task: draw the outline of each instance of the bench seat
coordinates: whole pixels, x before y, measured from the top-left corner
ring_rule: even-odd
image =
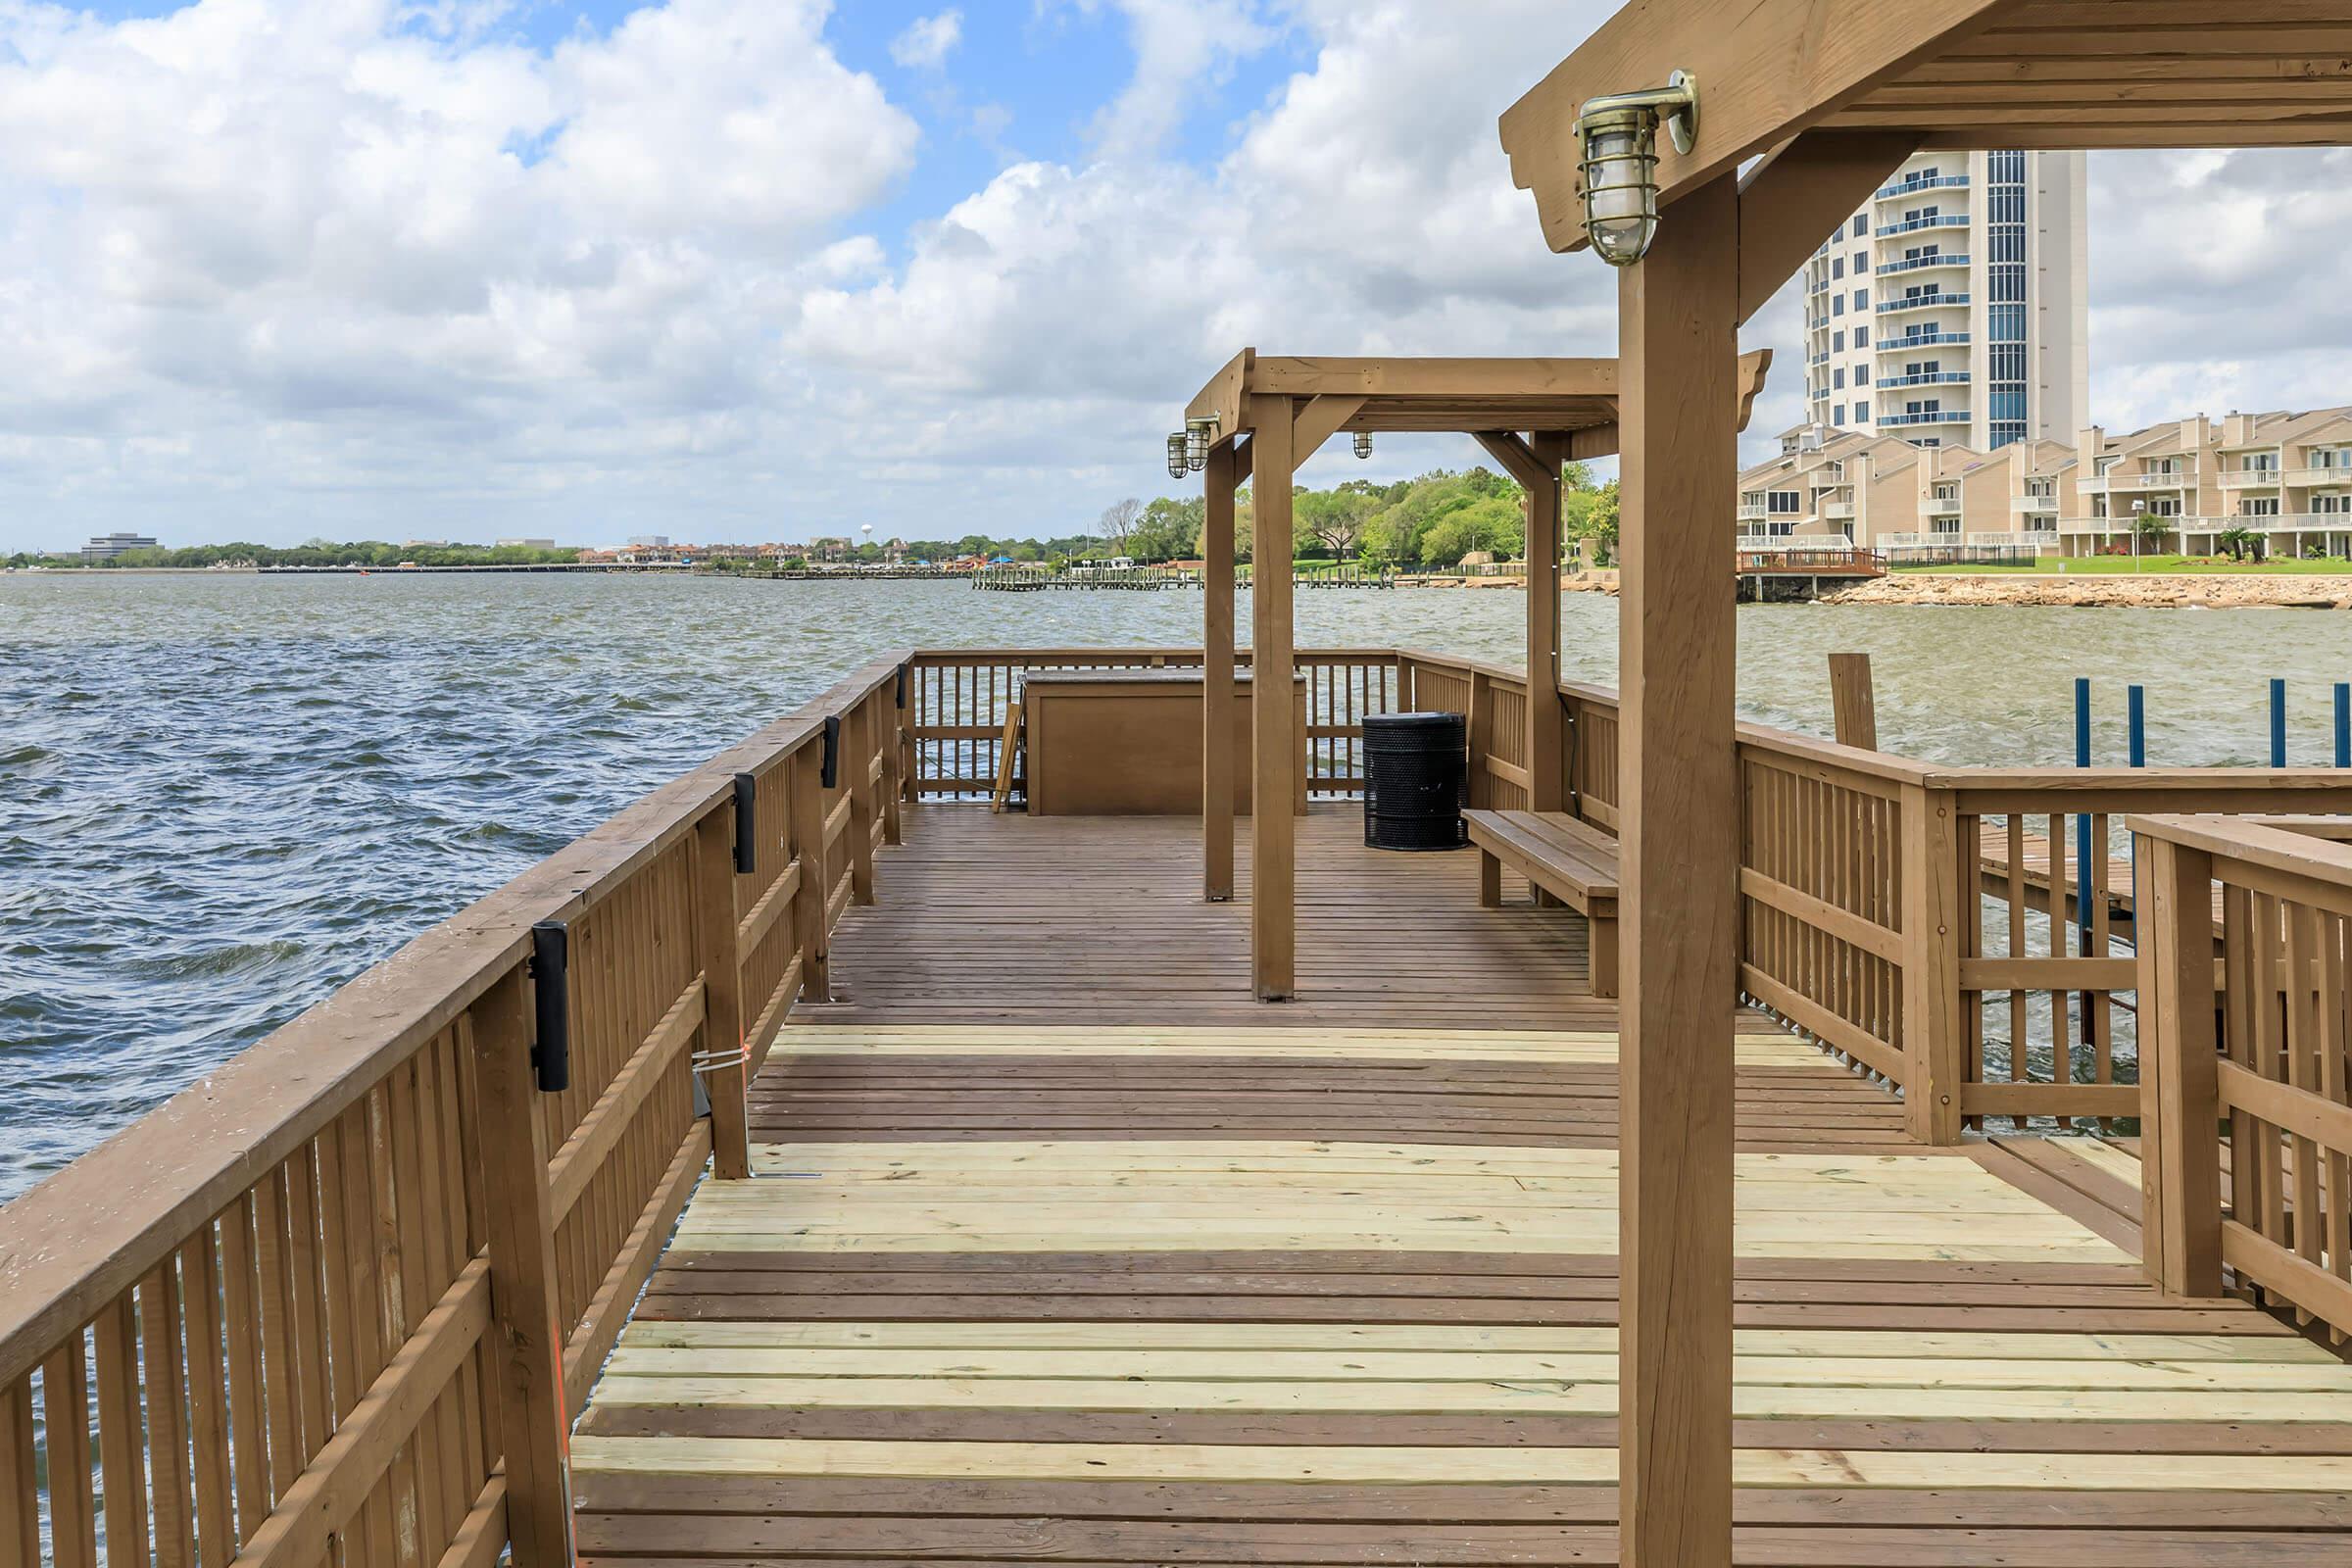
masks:
[[[1480,902],[1488,907],[1499,906],[1501,870],[1506,863],[1542,892],[1551,895],[1586,916],[1591,929],[1591,977],[1594,996],[1613,999],[1618,993],[1617,906],[1619,887],[1619,841],[1592,825],[1565,813],[1474,809],[1463,812],[1470,840],[1480,851]]]

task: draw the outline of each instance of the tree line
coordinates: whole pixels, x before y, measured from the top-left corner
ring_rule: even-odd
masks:
[[[1473,553],[1516,560],[1525,550],[1524,491],[1511,479],[1481,466],[1462,471],[1440,469],[1387,484],[1355,479],[1323,489],[1294,488],[1294,559],[1356,562],[1395,566],[1451,567]],[[1066,560],[1124,556],[1149,564],[1200,557],[1205,502],[1196,495],[1120,501],[1104,511],[1091,531],[1042,539],[968,534],[957,538],[904,541],[904,555],[914,560],[996,559],[1055,564]],[[316,538],[300,546],[274,547],[243,542],[135,551],[90,567],[350,566],[537,564],[573,562],[579,553],[569,548],[397,545],[369,540],[337,544]],[[1604,560],[1614,554],[1618,517],[1618,483],[1594,484],[1589,466],[1569,463],[1563,469],[1563,538],[1598,540]],[[1251,560],[1254,539],[1253,493],[1245,488],[1237,498],[1237,557]],[[56,558],[26,553],[7,558],[9,565],[84,565],[78,556]],[[850,553],[853,560],[879,561],[884,548],[867,542]]]

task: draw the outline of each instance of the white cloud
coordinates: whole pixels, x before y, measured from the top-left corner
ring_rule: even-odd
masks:
[[[906,233],[877,231],[872,216],[916,167],[918,124],[830,48],[824,0],[673,0],[542,52],[513,42],[503,0],[206,0],[157,20],[106,24],[52,5],[0,0],[0,544],[52,543],[133,522],[178,539],[353,534],[785,537],[823,531],[849,507],[884,526],[1064,530],[1116,497],[1164,485],[1158,445],[1190,392],[1234,352],[1609,354],[1615,345],[1615,276],[1588,257],[1551,256],[1494,138],[1498,112],[1611,9],[1610,0],[1458,0],[1439,16],[1412,0],[1049,0],[1122,20],[1139,52],[1133,76],[1107,86],[1085,160],[1014,162]],[[2094,416],[2118,426],[2180,412],[2347,401],[2338,351],[2352,323],[2329,262],[2352,232],[2352,164],[2339,152],[2092,157]],[[1204,165],[1174,158],[1170,135],[1243,62],[1287,64],[1298,65],[1261,103],[1238,106],[1224,156]],[[1397,441],[1365,470],[1335,451],[1309,476],[1479,460],[1467,444]],[[1793,422],[1802,368],[1785,352],[1754,429]],[[1788,297],[1751,322],[1750,344],[1795,343]]]
[[[892,59],[903,68],[939,70],[961,40],[963,19],[960,9],[951,9],[937,15],[915,21],[892,40],[889,49]]]

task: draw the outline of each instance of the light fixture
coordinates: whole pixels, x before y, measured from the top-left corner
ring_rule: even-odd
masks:
[[[1182,431],[1169,434],[1166,443],[1168,472],[1171,477],[1181,479],[1187,476],[1189,470],[1187,434]]]
[[[1657,225],[1656,130],[1663,117],[1676,151],[1688,155],[1694,145],[1699,115],[1696,78],[1679,69],[1671,74],[1667,87],[1594,97],[1583,106],[1575,127],[1580,143],[1586,232],[1596,253],[1611,266],[1624,267],[1638,263],[1648,250]]]
[[[1373,454],[1373,437],[1369,431],[1357,431],[1353,438],[1353,454],[1359,460],[1369,460]]]
[[[1186,431],[1186,453],[1188,465],[1192,471],[1200,471],[1205,466],[1208,449],[1215,441],[1220,431],[1220,419],[1211,417],[1188,419]]]

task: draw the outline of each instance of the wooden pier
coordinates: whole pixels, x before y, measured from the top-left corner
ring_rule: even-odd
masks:
[[[1024,669],[1199,665],[1199,649],[897,654],[641,803],[412,947],[0,1214],[0,1533],[25,1561],[172,1568],[573,1562],[1603,1563],[1619,1560],[1621,1004],[1592,995],[1584,920],[1523,895],[1482,908],[1474,855],[1384,856],[1360,843],[1361,717],[1406,706],[1468,712],[1473,804],[1514,807],[1534,773],[1524,675],[1434,654],[1307,650],[1294,1000],[1268,1007],[1250,987],[1255,879],[1245,840],[1232,903],[1202,901],[1200,818],[997,815],[981,803]],[[2343,1239],[2351,858],[2341,818],[2147,819],[2159,909],[2196,909],[2139,954],[2084,956],[2071,925],[1996,959],[1970,956],[2017,906],[1908,903],[1896,890],[1934,884],[1937,819],[1954,885],[1984,855],[1983,819],[2152,808],[2352,810],[2352,785],[2326,771],[1943,769],[1748,725],[1740,731],[1740,993],[1721,1000],[1734,1058],[1733,1460],[1739,1560],[1759,1565],[2337,1563],[2352,1546],[2352,1254]],[[2118,1052],[2029,1070],[1982,1049],[1997,987],[2136,999],[2150,1080]],[[1560,797],[1604,832],[1618,820],[1615,694],[1561,682]],[[2265,1023],[2254,975],[2288,973],[2290,954],[2319,983]],[[2148,996],[2199,983],[2198,942],[2213,1037]],[[534,1081],[551,1015],[566,1020],[568,1085]],[[2138,1135],[2049,1139],[2052,1125],[2136,1114]],[[562,963],[534,936],[551,920],[568,933]]]
[[[838,1003],[797,1013],[751,1091],[755,1181],[703,1187],[581,1418],[573,1444],[581,1553],[590,1558],[1562,1563],[1616,1560],[1615,1009],[1584,987],[1581,921],[1553,908],[1476,909],[1472,857],[1389,857],[1363,849],[1348,808],[1319,808],[1302,838],[1300,995],[1281,1010],[1246,999],[1247,910],[1197,903],[1194,825],[1177,818],[1027,822],[946,805],[915,811],[877,906],[852,911],[833,941]],[[1741,1561],[1792,1565],[1988,1561],[2051,1565],[2332,1561],[2352,1544],[2352,1367],[2246,1301],[2168,1298],[2139,1275],[2134,1224],[2051,1189],[2015,1155],[1915,1143],[1895,1100],[1750,1011],[1740,1022],[1738,1473]]]

